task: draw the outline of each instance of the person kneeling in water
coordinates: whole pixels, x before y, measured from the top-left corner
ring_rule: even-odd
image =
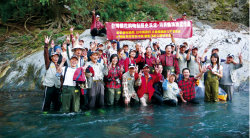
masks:
[[[182,71],[182,72],[184,79],[179,81],[178,84],[178,85],[181,90],[180,95],[182,95],[184,100],[191,103],[198,104],[200,103],[195,98],[196,93],[195,89],[195,85],[198,78],[199,79],[202,75],[202,74],[206,72],[206,68],[203,67],[201,72],[194,77],[190,77],[190,70],[188,68],[184,68]]]
[[[165,104],[172,106],[177,106],[178,101],[177,96],[180,92],[180,90],[177,83],[175,82],[176,78],[176,75],[172,73],[171,75],[169,70],[167,74],[167,79],[165,79],[162,85],[163,89],[163,99]],[[182,95],[180,95],[182,102],[187,102],[183,99]]]

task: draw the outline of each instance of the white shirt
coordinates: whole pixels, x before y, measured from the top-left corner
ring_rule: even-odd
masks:
[[[219,69],[218,70],[217,65],[212,68],[213,73],[214,72],[215,72],[219,73],[220,69],[222,72],[223,68],[220,64]],[[213,66],[209,63],[208,65],[207,63],[205,67],[207,68],[208,66],[212,66],[211,67]]]
[[[90,65],[93,69],[94,71],[94,75],[93,79],[94,81],[97,80],[103,80],[104,74],[104,65],[100,63],[98,63],[98,62],[94,64],[91,60],[90,62],[88,62],[87,61],[86,66]]]
[[[67,70],[63,85],[66,86],[76,86],[76,82],[74,80],[73,82],[73,77],[76,70],[76,68],[74,68],[68,67]],[[65,70],[65,66],[64,68],[63,66],[62,75],[64,75]]]

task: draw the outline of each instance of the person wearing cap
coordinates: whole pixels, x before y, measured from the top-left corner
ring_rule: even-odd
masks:
[[[199,104],[199,101],[195,98],[196,96],[195,86],[198,79],[202,77],[203,73],[207,72],[206,71],[206,69],[207,68],[203,67],[200,73],[194,76],[195,77],[190,77],[190,70],[189,68],[185,68],[182,70],[183,78],[183,79],[178,82],[178,85],[180,89],[180,91],[179,95],[183,97],[183,100],[179,100],[177,101],[182,102],[186,103],[187,102],[195,104]]]
[[[232,100],[233,96],[233,92],[234,90],[233,85],[236,80],[236,76],[234,75],[234,71],[237,69],[241,68],[243,65],[242,56],[240,52],[238,57],[239,59],[239,63],[235,64],[233,63],[235,62],[234,59],[234,55],[232,54],[228,54],[227,57],[226,62],[222,62],[221,65],[223,68],[223,76],[220,80],[219,82],[219,86],[227,93],[227,100],[230,101]]]
[[[156,61],[159,62],[163,65],[163,73],[162,73],[165,79],[167,76],[167,70],[170,70],[171,73],[175,73],[177,75],[177,79],[180,72],[178,63],[178,59],[175,57],[177,56],[172,54],[172,50],[171,45],[166,45],[165,49],[166,53],[163,55],[161,55],[159,60]]]
[[[204,76],[205,88],[205,101],[208,102],[217,102],[219,101],[218,97],[219,93],[219,79],[223,77],[223,68],[220,64],[219,62],[219,58],[218,54],[214,53],[213,55],[212,53],[210,60],[212,62],[204,66],[208,69]]]
[[[123,74],[122,79],[122,98],[123,96],[125,106],[128,106],[129,104],[133,105],[134,104],[139,103],[139,99],[135,90],[135,87],[133,86],[140,86],[141,84],[141,78],[142,74],[138,74],[138,69],[136,69],[135,64],[129,64],[129,68],[127,72]]]
[[[183,13],[181,18],[176,19],[176,21],[182,21],[187,20],[186,17],[186,13]]]
[[[77,67],[81,67],[84,66],[86,58],[85,59],[82,55],[84,48],[82,47],[78,44],[75,46],[73,47],[75,48],[72,48],[73,55],[77,56],[78,60],[78,62]]]
[[[179,50],[179,53],[177,57],[178,61],[178,63],[180,71],[184,69],[185,68],[187,68],[187,54],[185,53],[186,49],[186,45],[182,44],[179,46],[177,46],[178,51],[177,49],[178,52]],[[183,77],[183,76],[180,72],[179,76],[178,81],[184,78]]]
[[[112,54],[110,58],[110,63],[108,67],[108,75],[105,76],[105,81],[106,79],[105,85],[107,89],[106,88],[105,99],[107,100],[105,100],[108,106],[114,105],[118,105],[119,99],[120,101],[121,93],[121,82],[123,71],[124,69],[119,67],[118,62],[119,62],[118,55],[116,54]]]
[[[88,66],[92,67],[94,71],[94,75],[92,78],[91,86],[89,93],[89,108],[92,109],[98,106],[98,107],[103,108],[104,106],[104,84],[103,79],[104,75],[108,75],[107,60],[107,58],[105,57],[103,58],[104,64],[99,63],[97,62],[98,58],[98,53],[96,52],[92,52],[90,57],[91,61],[86,63],[86,66]]]
[[[92,53],[96,51],[97,49],[97,44],[94,40],[94,42],[90,42],[90,48],[87,53],[88,61],[91,61],[90,57]]]
[[[189,51],[188,51],[186,59],[187,59],[187,66],[190,70],[190,74],[193,78],[196,74],[199,74],[201,70],[201,65],[200,58],[198,54],[198,47],[196,47],[190,46]]]
[[[109,57],[114,54],[117,54],[117,52],[120,48],[120,44],[118,39],[118,41],[114,40],[110,41],[110,42],[107,47],[108,51],[107,50],[108,53],[107,54]],[[110,45],[111,42],[111,47]]]
[[[207,47],[204,51],[202,56],[201,57],[201,62],[204,63],[210,63],[211,62],[210,59],[207,58],[207,56],[205,56],[208,51],[208,49]],[[213,48],[211,52],[211,55],[215,53],[218,54],[219,54],[219,49],[217,48]],[[220,59],[220,63],[224,62],[227,60],[223,59]],[[234,64],[237,64],[235,61]]]
[[[164,81],[162,85],[163,89],[163,99],[165,104],[172,106],[177,106],[178,101],[177,96],[180,92],[180,90],[177,83],[175,82],[176,80],[176,75],[172,73],[171,75],[169,70],[167,76],[167,77]],[[180,96],[182,100],[182,102],[186,102],[185,101],[182,96],[181,94]]]
[[[90,32],[92,37],[99,36],[104,36],[106,34],[106,30],[104,25],[103,25],[101,21],[100,23],[100,17],[99,15],[95,15],[95,10],[93,10],[92,13],[92,19],[91,28],[91,32]]]
[[[54,52],[58,54],[59,56],[58,63],[59,65],[62,61],[63,56],[61,54],[62,50],[60,45],[56,45],[54,44],[54,40],[51,40],[51,48],[49,48],[49,55],[51,55],[52,52]],[[50,61],[51,59],[49,56]],[[66,63],[65,66],[67,65]]]
[[[77,86],[75,81],[73,81],[73,77],[75,72],[77,68],[78,58],[76,55],[73,55],[70,59],[70,66],[68,67],[62,67],[62,64],[67,61],[66,60],[65,57],[63,60],[61,65],[60,63],[60,67],[61,68],[57,69],[57,72],[63,81],[62,94],[62,112],[64,113],[75,112],[79,112],[80,108],[80,90],[79,86]],[[83,69],[83,70],[85,74],[86,68]]]
[[[157,42],[154,42],[153,45],[152,56],[156,58],[158,57],[159,53],[159,49],[157,47]]]
[[[153,74],[149,74],[150,70],[148,65],[146,63],[143,68],[143,73],[141,77],[141,84],[138,89],[137,92],[138,96],[140,100],[141,105],[143,106],[147,106],[147,104],[151,103],[151,99],[154,93],[155,89],[153,88],[153,84],[160,81],[161,79],[161,74],[159,72],[159,68],[157,67],[155,67],[155,73]],[[142,73],[142,70],[139,72]]]
[[[42,109],[44,112],[50,111],[51,107],[51,103],[53,103],[54,107],[54,109],[52,110],[59,111],[60,109],[60,99],[59,101],[60,93],[61,81],[56,76],[56,71],[59,66],[58,61],[59,57],[58,53],[54,52],[51,52],[50,59],[51,57],[51,61],[50,62],[48,47],[50,39],[48,36],[45,36],[44,56],[46,71],[44,78],[43,85],[44,87],[45,85],[44,98]]]
[[[135,59],[136,53],[136,51],[132,49],[131,49],[129,53],[129,58],[126,58],[124,62],[124,68],[126,73],[128,70],[129,64],[135,64],[139,62],[140,59],[141,61],[141,57],[138,61],[138,59]]]
[[[123,48],[125,55],[124,54],[126,60],[127,57],[129,57],[129,48],[128,44],[124,44],[123,47]]]

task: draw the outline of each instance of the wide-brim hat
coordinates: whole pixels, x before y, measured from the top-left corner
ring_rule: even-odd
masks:
[[[72,47],[72,51],[77,50],[75,49],[79,49],[83,50],[85,48],[81,47],[83,46],[77,45],[73,48]]]

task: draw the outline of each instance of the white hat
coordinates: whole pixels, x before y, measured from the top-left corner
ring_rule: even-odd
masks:
[[[81,50],[85,49],[81,46],[77,44],[73,47],[75,48],[72,48],[72,52],[73,51],[76,49],[83,49]]]
[[[96,15],[96,18],[101,17],[98,15]]]

